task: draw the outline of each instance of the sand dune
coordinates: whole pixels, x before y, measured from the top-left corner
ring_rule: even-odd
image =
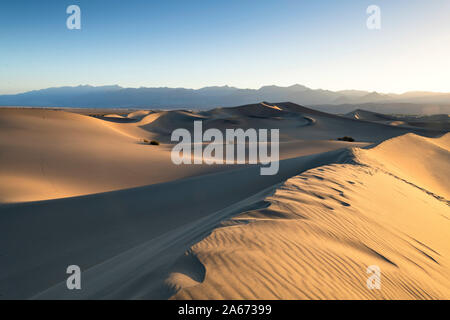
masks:
[[[280,165],[280,176],[259,176],[256,168],[247,168],[147,187],[76,198],[3,206],[0,218],[1,250],[10,257],[0,280],[0,292],[15,292],[11,297],[46,298],[247,298],[449,298],[450,251],[448,235],[450,217],[447,204],[414,185],[371,164],[362,162],[359,149],[343,149],[317,155],[284,160]],[[63,274],[56,272],[75,260],[84,270],[84,288],[80,293],[66,290]],[[369,291],[365,286],[366,266],[378,264],[383,272],[383,291]],[[203,188],[219,180],[222,188]],[[173,201],[178,194],[184,194],[180,201]],[[22,224],[26,216],[30,224]]]
[[[172,166],[171,170],[165,171],[160,170],[170,165],[170,147],[165,145],[155,148],[141,143],[142,138],[152,138],[149,132],[134,126],[127,126],[90,117],[61,111],[41,110],[27,110],[1,109],[0,114],[0,132],[1,158],[0,177],[5,183],[0,184],[0,202],[14,202],[51,199],[127,188],[181,178],[201,173],[211,172],[213,168],[185,167]]]
[[[132,112],[127,115],[128,118],[135,119],[141,119],[146,116],[151,112],[146,110],[145,110],[142,110],[138,111]]]
[[[175,270],[168,278],[168,283],[179,290],[173,298],[190,299],[450,299],[450,211],[446,200],[433,197],[430,193],[407,180],[410,176],[398,176],[375,165],[369,158],[379,156],[380,150],[387,152],[382,159],[398,165],[407,164],[401,156],[404,149],[417,147],[426,148],[416,144],[424,138],[408,135],[385,142],[373,149],[368,150],[362,162],[357,149],[354,164],[334,164],[319,167],[289,179],[270,196],[258,204],[259,208],[245,212],[224,222],[207,237],[192,247],[190,254],[196,256],[204,269],[204,280],[198,283],[185,280],[193,272],[185,273]],[[413,164],[427,166],[428,172],[445,178],[449,176],[448,158],[450,150],[448,144],[444,151],[430,158],[424,157],[415,160]],[[366,286],[366,268],[371,265],[379,265],[382,273],[382,290],[368,290]],[[415,182],[429,182],[426,172],[415,171]],[[386,148],[402,145],[402,149],[388,154]],[[445,190],[449,189],[449,180],[443,180],[440,185]]]
[[[446,174],[450,163],[450,150],[449,135],[448,133],[440,138],[433,139],[421,137],[413,134],[407,134],[403,136],[388,140],[366,151],[360,150],[359,155],[363,162],[372,164],[386,171],[428,191],[439,197],[450,199],[450,176]]]
[[[87,196],[35,202],[12,204],[0,206],[0,251],[11,258],[4,263],[0,281],[0,293],[9,292],[12,297],[33,297],[46,289],[51,290],[42,297],[63,297],[67,294],[64,280],[65,274],[57,271],[76,261],[94,282],[85,281],[85,290],[79,293],[68,292],[83,297],[98,298],[105,297],[105,289],[113,297],[139,297],[141,288],[134,293],[135,286],[142,286],[146,297],[168,298],[167,290],[153,292],[147,287],[164,278],[142,282],[137,273],[129,271],[142,268],[143,278],[169,270],[168,266],[181,256],[189,247],[208,233],[214,225],[229,215],[235,213],[243,206],[251,205],[256,195],[294,175],[313,166],[339,159],[343,151],[337,150],[328,153],[283,160],[280,164],[279,174],[272,176],[260,176],[258,167],[254,166],[160,184]],[[105,272],[102,268],[103,262],[110,266],[109,259],[115,267],[109,271],[108,283],[97,284],[97,276]],[[129,259],[129,251],[142,253],[136,257],[143,265]],[[168,259],[170,263],[165,264],[163,259]],[[136,282],[132,281],[135,277],[140,279]],[[134,292],[129,296],[127,290]],[[216,188],[208,187],[219,184]],[[36,271],[40,277],[35,278]]]
[[[108,114],[103,116],[103,117],[109,118],[116,119],[120,120],[125,118],[127,118],[121,115],[115,114]]]
[[[186,111],[160,112],[133,112],[132,117],[103,116],[93,117],[87,115],[57,110],[12,108],[0,109],[0,144],[2,152],[0,159],[0,178],[6,183],[0,184],[0,203],[5,203],[51,199],[117,190],[163,182],[234,168],[229,166],[174,166],[170,159],[171,144],[170,135],[175,128],[187,128],[192,130],[194,120],[204,120],[205,128],[214,127],[221,129],[237,127],[230,124],[230,119],[241,118],[240,124],[245,128],[280,127],[281,120],[254,118],[251,112],[256,115],[261,113],[259,105],[251,105],[232,111],[232,116],[223,116],[198,114]],[[309,139],[308,135],[296,134],[298,127],[309,123],[300,115],[284,111],[286,117],[281,130],[281,159],[338,149],[350,144],[336,143],[330,133],[312,145],[304,142]],[[142,143],[144,138],[149,140],[154,139],[165,142],[157,148]],[[143,116],[139,119],[132,119],[137,115]],[[263,110],[274,110],[265,106]]]
[[[450,136],[441,131],[399,127],[330,115],[289,103],[261,104],[201,112],[181,111],[139,112],[119,117],[95,117],[64,111],[25,109],[0,109],[0,255],[4,256],[0,278],[0,298],[63,299],[168,299],[198,298],[263,299],[415,299],[450,298],[450,253],[449,168]],[[206,128],[216,126],[221,130],[237,127],[280,128],[280,170],[276,176],[260,176],[258,166],[174,166],[170,160],[170,130],[180,126],[190,128],[193,120],[202,120]],[[78,264],[82,270],[82,291],[69,291],[66,287],[66,266]],[[382,273],[382,290],[368,290],[366,267],[378,264]],[[159,147],[142,144],[141,138],[161,140]],[[335,141],[338,136],[351,135],[357,142]]]
[[[406,128],[426,128],[436,130],[442,130],[446,131],[450,130],[450,122],[448,114],[440,114],[416,116],[408,115],[387,115],[375,112],[364,110],[358,109],[344,115],[345,117],[355,119],[374,122],[394,126],[400,126]]]
[[[123,123],[105,120],[69,112],[38,109],[0,109],[0,144],[1,148],[0,165],[0,178],[4,183],[0,184],[0,203],[5,203],[51,199],[103,192],[157,183],[234,168],[229,166],[174,166],[170,159],[171,145],[163,144],[157,147],[142,144],[142,138],[154,139],[156,134],[146,129],[146,125],[162,114],[156,113],[148,115],[136,123]],[[320,152],[343,147],[333,143],[322,143]]]

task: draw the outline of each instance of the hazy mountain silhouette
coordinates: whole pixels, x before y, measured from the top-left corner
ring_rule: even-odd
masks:
[[[297,84],[288,87],[270,86],[264,86],[259,89],[242,89],[226,86],[215,86],[198,89],[172,88],[163,87],[157,88],[124,88],[117,85],[95,87],[87,85],[72,87],[61,87],[38,90],[12,95],[0,95],[0,106],[34,106],[57,107],[108,108],[163,108],[167,109],[180,108],[186,108],[205,109],[219,106],[226,107],[254,103],[260,101],[289,101],[303,105],[327,105],[373,103],[393,103],[450,104],[450,93],[410,92],[402,94],[387,94],[357,90],[332,91],[319,89],[311,89],[301,85]]]

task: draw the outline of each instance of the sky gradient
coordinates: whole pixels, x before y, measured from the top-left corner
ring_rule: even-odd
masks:
[[[50,87],[82,84],[99,85],[117,84],[126,87],[176,87],[197,88],[216,85],[228,85],[243,88],[255,88],[273,84],[283,86],[299,83],[310,87],[334,90],[353,89],[398,93],[415,90],[450,92],[450,0],[345,1],[223,0],[188,1],[112,0],[43,0],[37,1],[5,0],[0,2],[0,94],[9,94]],[[381,30],[368,30],[366,26],[366,7],[376,3],[381,9]],[[81,30],[66,29],[66,9],[71,3],[81,7]]]

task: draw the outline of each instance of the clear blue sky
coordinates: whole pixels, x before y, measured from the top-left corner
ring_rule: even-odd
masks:
[[[450,91],[450,0],[299,1],[272,0],[206,0],[202,1],[100,0],[1,0],[0,5],[0,94],[20,92],[47,87],[84,84],[99,85],[117,84],[128,87],[159,86],[197,88],[214,85],[228,85],[246,88],[256,88],[267,84],[288,85],[299,83],[310,87],[335,90],[344,89],[361,89],[385,92],[400,92],[412,90]],[[67,30],[66,25],[66,9],[71,3],[81,7],[81,30]],[[381,30],[367,30],[366,25],[366,9],[371,3],[381,7]]]

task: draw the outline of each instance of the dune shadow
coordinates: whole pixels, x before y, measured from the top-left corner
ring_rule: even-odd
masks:
[[[95,118],[106,121],[110,122],[119,123],[136,123],[140,121],[139,119],[116,117],[115,117],[96,116],[95,117]]]

